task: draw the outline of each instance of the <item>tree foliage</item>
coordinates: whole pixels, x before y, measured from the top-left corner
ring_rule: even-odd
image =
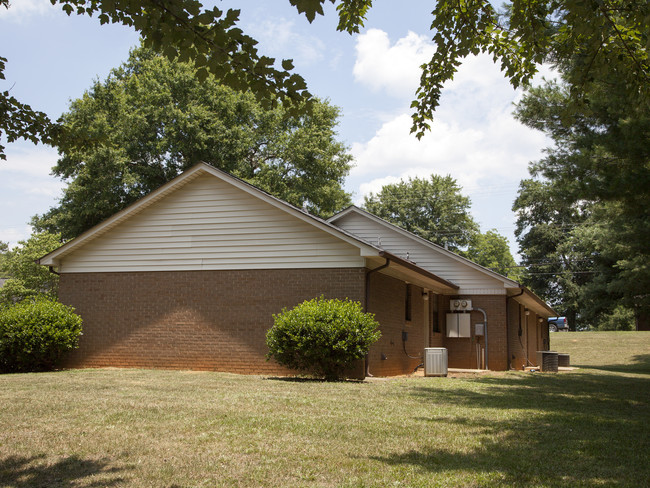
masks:
[[[534,180],[523,182],[515,208],[519,212],[518,233],[522,255],[540,259],[544,256],[555,262],[555,267],[547,270],[559,274],[546,278],[563,284],[557,291],[558,300],[571,304],[569,308],[580,312],[583,319],[594,325],[620,305],[640,313],[650,311],[650,190],[650,106],[629,95],[628,74],[617,70],[616,63],[608,71],[585,81],[583,88],[586,97],[578,104],[573,98],[570,82],[581,68],[577,59],[563,66],[563,82],[549,82],[530,91],[518,106],[516,114],[526,125],[543,131],[553,139],[554,146],[548,149],[546,157],[530,166]],[[533,277],[532,288],[541,291]],[[535,196],[524,195],[533,187]],[[548,299],[548,292],[541,292]]]
[[[508,241],[506,237],[501,235],[495,229],[482,233],[477,233],[471,236],[468,248],[462,255],[478,264],[517,281],[521,280],[521,273],[511,253]]]
[[[207,10],[199,0],[49,0],[53,5],[61,7],[69,16],[73,14],[95,16],[101,24],[114,23],[131,27],[141,34],[145,45],[162,53],[170,60],[191,62],[196,68],[196,77],[203,82],[210,75],[225,86],[238,90],[250,90],[264,108],[269,109],[281,104],[294,113],[309,111],[313,102],[302,77],[292,72],[293,65],[291,60],[282,60],[281,66],[275,67],[275,60],[259,53],[254,39],[243,32],[237,25],[241,11],[235,9],[221,10],[216,7]],[[34,141],[51,142],[53,133],[59,129],[44,114],[11,97],[8,91],[0,92],[0,133],[6,132],[10,142],[20,137]],[[3,73],[7,58],[0,58],[0,79],[4,79]],[[0,0],[0,7],[10,8],[10,0]],[[6,158],[0,146],[0,158]]]
[[[35,300],[25,300],[16,304],[0,306],[0,373],[5,373],[50,370],[57,366],[64,354],[77,347],[79,338],[81,334],[82,320],[80,316],[76,315],[73,308],[52,300],[41,297]]]
[[[284,308],[280,314],[274,315],[274,325],[267,333],[266,340],[269,350],[266,359],[274,359],[281,365],[301,371],[306,371],[329,380],[335,380],[343,377],[356,361],[364,358],[372,344],[380,338],[379,325],[372,314],[364,313],[359,303],[346,300],[327,299],[321,297],[307,301],[289,310]]]
[[[451,176],[432,175],[429,179],[412,178],[394,184],[384,185],[379,193],[366,195],[364,205],[365,209],[374,214],[423,238],[452,250],[457,250],[468,245],[472,236],[478,232],[478,226],[469,213],[470,199],[460,194],[461,188]]]
[[[567,317],[571,328],[576,327],[576,318],[581,310],[580,296],[581,288],[592,279],[593,262],[584,242],[580,237],[579,227],[587,219],[592,206],[590,202],[576,202],[562,189],[548,182],[535,179],[526,179],[520,183],[518,195],[512,208],[517,214],[515,235],[519,244],[519,252],[521,256],[521,265],[525,266],[527,272],[522,277],[524,283],[555,308],[563,315]]]
[[[33,233],[27,241],[18,241],[18,246],[4,252],[0,261],[3,275],[9,278],[0,289],[0,304],[13,303],[29,297],[42,296],[50,298],[56,298],[58,289],[58,276],[52,273],[46,268],[37,264],[36,260],[55,249],[61,245],[60,235],[46,232]]]
[[[349,170],[351,158],[344,145],[335,139],[339,110],[325,102],[315,101],[310,115],[296,116],[281,108],[265,109],[252,95],[238,93],[211,78],[199,83],[194,66],[186,63],[172,62],[148,49],[140,48],[132,52],[128,61],[110,73],[106,80],[96,82],[82,98],[72,101],[70,110],[61,117],[66,136],[59,140],[58,148],[61,156],[52,172],[69,182],[58,205],[34,222],[37,227],[61,232],[65,238],[72,238],[167,182],[198,162],[203,161],[243,179],[288,202],[322,216],[327,216],[350,203],[349,195],[341,187]]]
[[[436,49],[430,61],[423,66],[421,82],[412,105],[414,110],[412,131],[420,138],[428,128],[445,82],[453,78],[464,57],[481,53],[489,53],[515,88],[529,82],[542,61],[560,66],[570,63],[575,67],[567,78],[574,100],[583,99],[585,82],[612,70],[620,74],[625,93],[633,102],[648,105],[650,98],[650,60],[648,54],[648,35],[650,23],[650,8],[645,0],[510,0],[498,11],[489,0],[440,0],[433,3],[431,28]],[[96,16],[101,23],[116,23],[132,27],[142,34],[146,45],[162,52],[171,60],[189,61],[196,66],[199,80],[212,75],[224,85],[237,89],[250,89],[266,109],[281,103],[295,110],[309,110],[310,98],[304,79],[291,71],[293,67],[291,60],[284,60],[275,68],[275,60],[257,53],[256,41],[237,27],[240,10],[205,9],[199,0],[49,0],[69,14]],[[0,107],[6,117],[0,117],[0,131],[7,131],[9,118],[17,129],[12,136],[48,141],[52,124],[38,112],[17,101],[9,101],[8,91],[0,94]],[[350,33],[359,32],[372,6],[372,0],[289,0],[310,22],[324,13],[323,6],[328,1],[336,6],[339,18],[338,30]],[[9,0],[0,0],[0,6],[9,7]]]

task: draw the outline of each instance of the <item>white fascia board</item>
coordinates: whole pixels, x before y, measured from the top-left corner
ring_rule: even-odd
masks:
[[[520,284],[480,265],[468,259],[458,255],[440,246],[410,232],[358,207],[352,205],[331,217],[328,221],[334,225],[334,222],[351,213],[356,213],[372,220],[386,227],[396,231],[406,237],[419,242],[432,249],[473,268],[503,282],[505,288],[518,288]]]
[[[123,221],[138,213],[159,200],[167,194],[180,188],[202,174],[210,174],[253,196],[258,198],[275,207],[282,210],[311,225],[358,248],[362,257],[378,256],[381,250],[351,234],[323,220],[309,214],[277,198],[270,195],[248,183],[205,163],[201,162],[186,171],[166,184],[95,226],[57,249],[37,260],[38,264],[49,266],[58,266],[59,259],[78,247],[98,237]]]

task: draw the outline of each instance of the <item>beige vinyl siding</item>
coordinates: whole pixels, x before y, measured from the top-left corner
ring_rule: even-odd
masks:
[[[61,258],[60,267],[61,272],[104,272],[194,270],[362,267],[364,263],[359,248],[343,241],[213,176],[201,176],[108,231]]]
[[[380,246],[387,251],[400,257],[411,261],[434,274],[459,286],[458,294],[505,294],[506,290],[503,282],[449,255],[443,250],[438,251],[387,226],[381,224],[362,214],[352,211],[334,221],[333,224],[363,239],[371,244]]]

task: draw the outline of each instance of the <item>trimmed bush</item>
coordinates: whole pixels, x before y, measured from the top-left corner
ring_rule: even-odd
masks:
[[[283,309],[280,314],[274,315],[274,326],[267,332],[266,340],[269,350],[266,360],[274,359],[280,364],[296,370],[309,372],[316,376],[331,380],[342,378],[346,371],[350,369],[355,361],[364,358],[372,344],[378,340],[381,335],[378,329],[379,325],[373,314],[363,313],[360,303],[347,300],[327,299],[320,297],[302,303],[291,310]]]
[[[55,301],[43,298],[33,300],[25,300],[19,303],[0,308],[0,372],[4,373],[49,370],[53,369],[65,353],[77,347],[81,331],[82,319],[74,313],[74,309]]]

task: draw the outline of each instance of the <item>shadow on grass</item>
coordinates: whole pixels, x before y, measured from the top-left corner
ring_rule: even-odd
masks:
[[[270,376],[263,379],[269,380],[289,382],[298,383],[364,383],[364,380],[359,379],[347,378],[340,379],[336,380],[328,380],[321,378],[297,376],[289,376],[285,377],[281,376]]]
[[[80,486],[95,487],[102,487],[113,486],[124,481],[117,474],[121,469],[109,466],[109,460],[84,460],[74,455],[60,460],[52,464],[47,462],[44,455],[27,457],[11,456],[0,460],[0,486],[11,488],[44,487],[54,487],[63,488]],[[92,480],[89,478],[102,474],[101,479]]]
[[[427,417],[419,417],[435,432],[437,422],[456,424],[460,434],[474,437],[473,449],[460,451],[443,445],[426,445],[422,449],[377,456],[371,458],[393,466],[411,466],[429,473],[444,473],[455,470],[474,473],[475,479],[490,479],[490,485],[521,486],[645,486],[650,474],[650,378],[626,377],[587,372],[583,374],[563,375],[540,375],[480,378],[469,380],[468,388],[414,387],[411,394],[425,402],[430,401],[449,413]],[[482,410],[481,414],[473,415],[473,408]]]
[[[637,355],[632,358],[633,362],[630,364],[611,364],[594,366],[592,365],[576,365],[581,368],[590,369],[595,369],[607,371],[626,373],[650,374],[650,354],[646,354],[642,355]]]

